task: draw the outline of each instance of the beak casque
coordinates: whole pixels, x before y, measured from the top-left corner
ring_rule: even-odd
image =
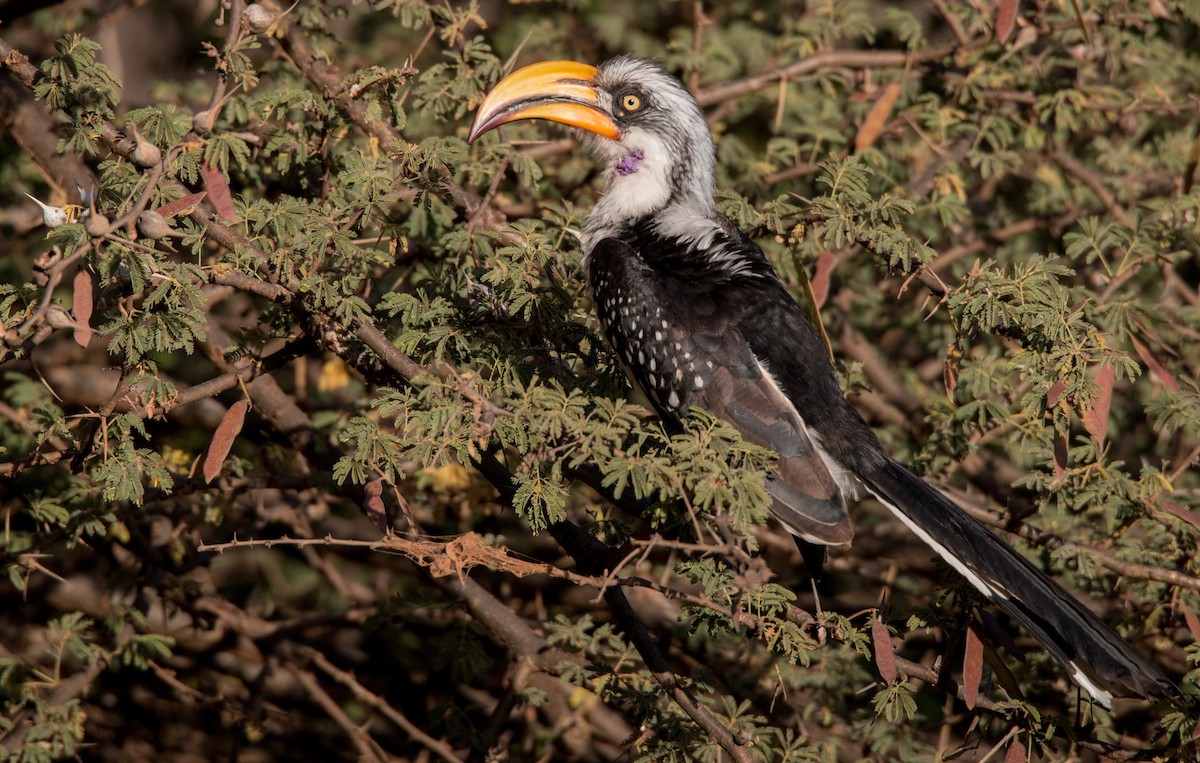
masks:
[[[502,79],[489,93],[479,107],[467,140],[472,143],[483,134],[501,125],[518,120],[541,118],[582,129],[613,140],[619,139],[620,132],[610,113],[599,102],[599,94],[595,83],[596,67],[571,61],[555,60],[533,64],[517,70]]]

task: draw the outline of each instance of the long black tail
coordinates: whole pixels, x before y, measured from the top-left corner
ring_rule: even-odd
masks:
[[[1072,674],[1073,679],[1097,701],[1107,707],[1111,704],[1112,690],[1122,688],[1141,697],[1167,699],[1178,696],[1179,690],[1165,675],[1066,590],[942,494],[891,459],[878,469],[859,476],[868,490],[992,602],[1021,625]]]

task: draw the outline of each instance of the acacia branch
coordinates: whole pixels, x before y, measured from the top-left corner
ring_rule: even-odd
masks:
[[[699,703],[673,670],[620,587],[604,588],[604,598],[610,610],[656,680],[671,699],[719,745],[733,760],[745,763],[752,761],[748,745],[751,740],[748,736],[734,733],[720,722],[708,709]],[[549,531],[585,572],[602,575],[611,564],[605,564],[612,552],[609,548],[570,522],[558,522]]]
[[[763,89],[781,80],[793,80],[825,68],[871,69],[891,67],[902,67],[938,61],[956,52],[986,44],[986,40],[976,40],[964,45],[954,44],[918,51],[840,50],[820,51],[795,62],[737,80],[706,87],[696,93],[696,99],[702,107],[712,106]]]
[[[1116,200],[1114,196],[1105,186],[1102,178],[1086,167],[1073,156],[1060,148],[1053,151],[1051,157],[1064,171],[1073,176],[1095,193],[1108,212],[1121,224],[1131,229],[1136,226],[1136,222],[1132,217]]]
[[[354,97],[326,62],[325,56],[314,49],[299,24],[290,24],[285,35],[280,42],[305,78],[347,115],[358,128],[381,143],[385,150],[390,150],[393,145],[403,140],[403,136],[390,124],[380,119],[370,119],[365,101]],[[442,177],[444,185],[456,205],[467,213],[467,217],[474,217],[484,205],[478,197],[448,177]],[[418,74],[418,70],[411,68],[396,70],[401,76],[412,77]],[[502,220],[491,219],[488,226],[497,227],[502,224]]]
[[[109,665],[114,653],[124,647],[134,632],[131,626],[125,625],[117,635],[112,652],[99,654],[83,669],[58,682],[48,696],[40,700],[39,704],[49,708],[61,707],[89,691],[97,678]],[[11,731],[0,740],[0,748],[11,753],[21,747],[34,727],[30,719],[31,709],[23,709],[7,720],[11,723]]]

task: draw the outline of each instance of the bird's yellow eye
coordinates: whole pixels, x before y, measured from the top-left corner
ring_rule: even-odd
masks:
[[[621,104],[623,109],[628,112],[637,111],[641,106],[641,100],[637,95],[631,94],[627,94],[621,97]]]

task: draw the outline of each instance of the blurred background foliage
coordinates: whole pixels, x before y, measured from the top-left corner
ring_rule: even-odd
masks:
[[[299,1],[295,5],[129,0],[0,2],[0,375],[0,501],[4,508],[0,621],[0,748],[10,760],[667,760],[1196,759],[1200,589],[1200,441],[1199,4],[1182,2],[932,0],[928,2],[549,2]],[[817,602],[791,541],[765,520],[762,474],[772,457],[702,414],[674,438],[651,417],[596,333],[573,233],[605,184],[569,133],[523,122],[466,146],[466,127],[484,92],[511,66],[554,57],[596,63],[623,52],[656,57],[685,81],[705,108],[717,140],[720,208],[760,242],[795,295],[816,301],[848,393],[897,457],[922,470],[1084,598],[1191,692],[1176,708],[1119,700],[1112,713],[1085,703],[1046,656],[983,610],[957,577],[876,505],[858,506],[855,546],[834,553]],[[72,221],[49,229],[29,194],[65,211]]]

